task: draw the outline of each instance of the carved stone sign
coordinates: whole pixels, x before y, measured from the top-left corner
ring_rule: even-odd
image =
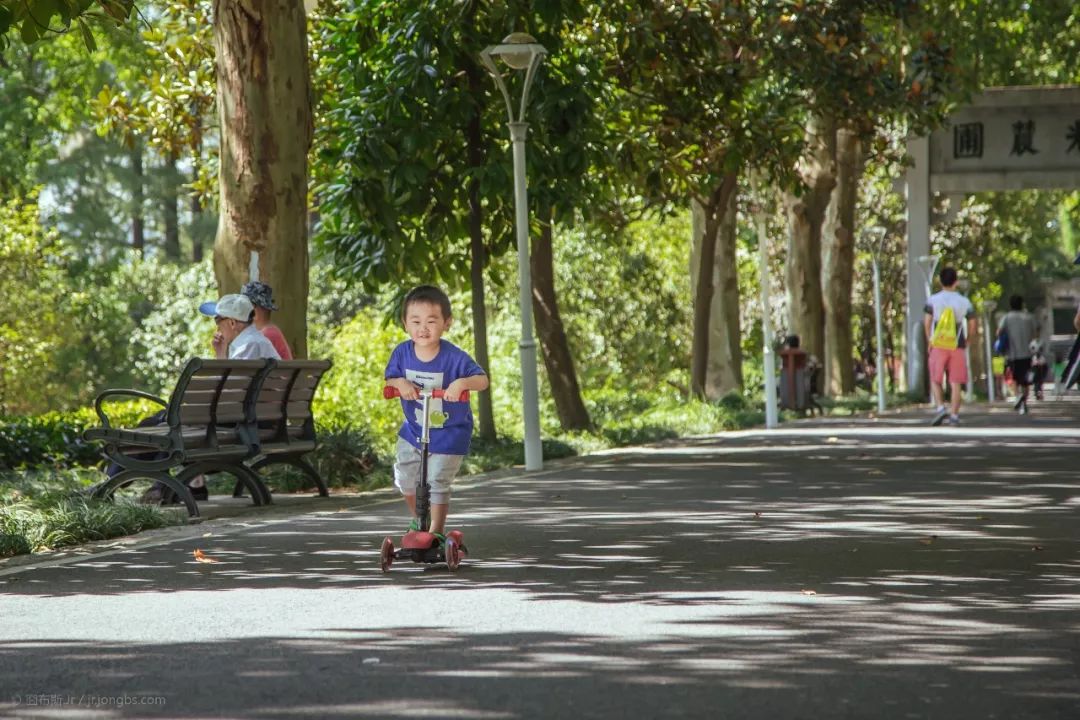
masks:
[[[930,140],[930,190],[936,192],[972,192],[986,190],[1080,188],[1080,86],[1061,87],[1020,87],[988,89],[976,96],[970,105],[963,106],[951,115],[946,126],[932,133]]]

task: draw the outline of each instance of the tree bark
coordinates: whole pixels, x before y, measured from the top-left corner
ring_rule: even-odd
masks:
[[[486,305],[484,282],[484,270],[487,264],[487,252],[483,235],[483,209],[480,190],[480,182],[475,172],[470,174],[468,186],[470,253],[470,271],[474,345],[477,363],[491,376],[492,371],[487,340]],[[472,114],[465,130],[468,162],[471,169],[481,168],[485,164],[480,108],[474,105]],[[491,392],[478,393],[478,423],[480,436],[493,442],[497,437]],[[471,60],[467,60],[468,66],[467,74],[469,86],[474,98],[482,98],[481,85],[484,79]]]
[[[705,386],[705,398],[716,400],[728,393],[742,390],[740,306],[736,252],[737,211],[736,206],[737,191],[733,190],[729,195],[716,236],[712,278],[714,288],[710,310],[708,349]],[[705,228],[705,210],[698,201],[692,201],[692,230],[693,236],[692,265],[698,267]]]
[[[179,206],[179,190],[180,180],[177,168],[177,154],[174,150],[167,157],[163,181],[164,189],[163,197],[164,241],[164,248],[165,254],[170,260],[179,261],[180,257]]]
[[[703,399],[707,397],[706,391],[709,357],[710,322],[714,289],[717,235],[729,203],[730,196],[736,191],[737,175],[732,173],[725,176],[717,186],[712,189],[701,206],[703,211],[701,244],[696,263],[691,266],[691,277],[694,282],[694,291],[691,382],[691,391],[694,396]]]
[[[145,221],[144,217],[145,191],[145,175],[143,161],[143,152],[141,144],[137,144],[130,150],[130,157],[133,181],[131,212],[132,213],[131,240],[132,248],[142,257],[145,252]]]
[[[271,285],[280,311],[274,315],[297,358],[307,357],[306,322],[309,277],[307,191],[308,179],[307,156],[312,136],[312,112],[304,4],[293,0],[214,0],[214,32],[220,124],[220,213],[214,247],[214,268],[220,293],[235,293],[248,280],[251,251],[259,251],[259,279]]]
[[[203,238],[202,233],[203,209],[201,201],[198,194],[193,192],[190,198],[191,227],[192,255],[192,261],[195,265],[201,263],[203,259]]]
[[[788,250],[786,269],[789,333],[800,335],[802,349],[822,359],[824,347],[824,319],[821,277],[821,239],[824,217],[836,179],[835,157],[836,153],[836,122],[830,118],[814,117],[807,128],[807,154],[797,168],[805,187],[801,195],[785,191],[784,204],[789,223]]]
[[[844,128],[837,131],[837,183],[828,209],[822,248],[822,278],[825,318],[824,359],[825,386],[826,392],[833,395],[845,395],[855,391],[855,380],[853,362],[852,293],[855,253],[855,220],[859,185],[864,167],[862,142],[855,131]]]
[[[573,360],[563,323],[559,311],[554,283],[552,210],[550,205],[541,205],[537,218],[540,224],[540,232],[532,244],[530,255],[530,268],[533,294],[532,301],[534,319],[546,371],[562,429],[567,431],[592,429],[592,422],[582,398]]]

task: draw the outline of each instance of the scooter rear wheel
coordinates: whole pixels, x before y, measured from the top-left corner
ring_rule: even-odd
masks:
[[[460,547],[457,542],[451,539],[447,539],[445,547],[445,554],[447,567],[452,573],[460,566],[461,560],[461,556]]]
[[[390,537],[386,537],[382,543],[381,552],[381,569],[384,573],[388,572],[393,562],[394,556],[394,546]]]

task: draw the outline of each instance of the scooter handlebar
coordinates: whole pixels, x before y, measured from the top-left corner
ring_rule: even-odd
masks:
[[[392,399],[400,397],[400,391],[395,387],[387,385],[383,389],[383,395],[385,399]],[[444,389],[434,389],[432,392],[432,397],[440,399],[444,397]],[[465,391],[460,394],[459,402],[467,402],[469,399],[469,391]]]

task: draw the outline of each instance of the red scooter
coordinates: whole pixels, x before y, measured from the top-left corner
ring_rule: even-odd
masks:
[[[443,389],[420,390],[422,409],[422,418],[420,478],[416,494],[416,510],[419,521],[419,530],[407,532],[402,539],[401,548],[396,550],[390,536],[384,539],[381,550],[381,570],[387,573],[395,560],[410,559],[414,562],[435,563],[445,562],[450,571],[455,571],[459,566],[466,552],[461,531],[453,530],[447,533],[445,544],[441,543],[436,535],[430,532],[430,488],[427,477],[430,434],[430,399],[443,397]],[[400,393],[395,387],[385,386],[383,392],[385,399],[400,398]],[[469,396],[468,391],[461,393],[460,402],[468,402]]]

